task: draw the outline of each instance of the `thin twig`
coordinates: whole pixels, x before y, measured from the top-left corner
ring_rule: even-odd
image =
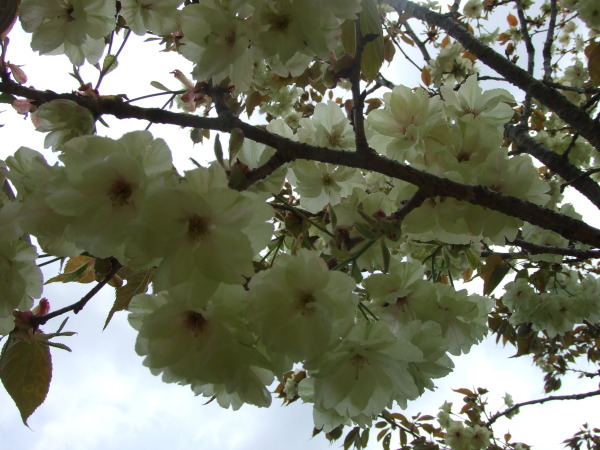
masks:
[[[543,54],[543,61],[544,73],[543,80],[547,83],[551,82],[552,78],[552,47],[554,40],[554,33],[556,25],[557,9],[557,0],[550,0],[550,19],[542,54]]]
[[[501,412],[496,413],[489,419],[485,425],[486,427],[490,427],[496,420],[503,416],[508,415],[517,410],[521,407],[534,404],[540,404],[545,403],[549,401],[562,400],[579,400],[590,397],[600,395],[600,390],[584,393],[578,394],[566,395],[552,396],[540,399],[532,400],[516,404],[513,406]]]
[[[542,245],[533,243],[520,239],[516,239],[508,243],[511,245],[515,245],[522,248],[532,255],[543,254],[553,254],[567,256],[571,256],[579,258],[600,258],[600,250],[589,250],[570,248]]]
[[[44,324],[51,319],[66,313],[72,311],[76,314],[84,308],[88,301],[96,295],[116,274],[120,270],[122,266],[116,259],[112,258],[110,259],[111,267],[105,277],[84,296],[79,301],[60,309],[54,311],[45,315],[37,316],[36,315],[32,316],[31,321],[32,326],[36,327]]]
[[[365,132],[364,123],[364,98],[360,91],[362,54],[367,41],[362,35],[360,20],[355,20],[355,32],[356,46],[354,58],[354,63],[350,74],[351,89],[353,101],[353,123],[355,138],[356,152],[367,153],[374,152],[369,147]]]
[[[409,24],[407,20],[401,20],[400,22],[405,29],[405,31],[417,46],[421,53],[426,63],[428,63],[432,59],[426,47],[424,42],[420,39]]]
[[[389,216],[388,215],[388,219],[393,220],[397,220],[401,221],[411,212],[415,209],[421,206],[424,201],[427,198],[421,191],[417,191],[411,198],[396,211]]]
[[[527,19],[525,15],[522,0],[516,0],[517,13],[519,18],[521,34],[526,47],[528,58],[527,72],[533,77],[535,66],[535,48],[532,42],[527,23]],[[526,91],[520,123],[524,125],[528,123],[529,118],[531,114],[532,98],[530,94]]]

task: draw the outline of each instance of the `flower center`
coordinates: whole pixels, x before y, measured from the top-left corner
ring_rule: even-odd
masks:
[[[72,15],[74,11],[74,10],[73,6],[69,4],[65,10],[66,16],[67,16],[66,19],[68,22],[71,22],[75,20],[75,19]]]
[[[289,16],[284,14],[284,15],[273,14],[268,18],[268,22],[269,22],[271,26],[271,30],[282,32],[286,31],[290,25],[291,21]]]
[[[326,173],[322,175],[322,182],[324,186],[330,186],[334,184],[335,182],[334,178],[328,173]]]
[[[201,216],[193,215],[188,218],[188,227],[187,236],[190,241],[195,242],[200,241],[203,237],[209,233],[210,229],[209,223],[207,219]]]
[[[316,301],[316,299],[312,293],[301,293],[297,299],[297,306],[301,311],[302,315],[309,313],[312,309],[310,305]]]
[[[115,206],[123,206],[128,204],[133,191],[131,184],[122,178],[118,178],[114,182],[109,189],[108,195],[114,207]]]
[[[194,311],[184,311],[183,324],[186,329],[193,333],[195,337],[198,337],[203,331],[207,325],[208,321],[204,318],[202,314]]]

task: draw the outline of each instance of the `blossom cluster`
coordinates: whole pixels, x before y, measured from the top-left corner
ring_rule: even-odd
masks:
[[[503,89],[482,90],[474,77],[469,77],[457,91],[447,87],[441,87],[442,98],[431,97],[423,90],[412,91],[404,86],[395,87],[392,92],[384,95],[385,108],[370,113],[367,122],[372,131],[388,138],[379,140],[379,150],[390,158],[453,180],[473,185],[484,185],[495,191],[543,205],[548,201],[547,184],[537,177],[531,160],[525,156],[508,157],[507,151],[502,146],[504,124],[512,117],[513,111],[509,104],[514,102],[511,95]],[[484,237],[503,245],[505,239],[513,240],[521,222],[517,219],[449,198],[439,197],[428,199],[406,218],[402,228],[409,234],[422,240],[440,239],[445,242],[461,244],[477,241]],[[392,193],[399,206],[416,192],[416,186],[398,181]]]
[[[600,320],[600,307],[597,301],[600,290],[598,279],[591,275],[581,278],[576,274],[572,272],[566,274],[562,273],[556,274],[547,280],[542,292],[537,292],[522,278],[510,283],[505,286],[505,293],[501,300],[511,311],[510,323],[514,325],[525,324],[531,324],[533,329],[539,331],[544,330],[551,337],[570,331],[575,325],[587,320],[594,323]]]

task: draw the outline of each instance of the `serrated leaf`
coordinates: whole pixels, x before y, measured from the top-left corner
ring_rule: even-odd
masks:
[[[146,293],[149,285],[152,280],[153,272],[153,268],[132,274],[126,278],[127,283],[124,285],[116,289],[116,296],[115,301],[108,315],[103,328],[106,329],[114,314],[119,311],[125,310],[127,309],[132,298],[136,295]]]
[[[384,39],[384,60],[390,63],[393,59],[396,52],[396,48],[394,44],[391,39],[387,38],[388,39]]]
[[[0,93],[0,103],[3,103],[12,104],[16,99],[17,98],[9,94],[2,92],[4,93]]]
[[[168,92],[171,90],[169,89],[161,83],[157,81],[151,81],[150,84],[157,89]]]
[[[362,54],[361,69],[363,73],[368,80],[374,79],[379,72],[384,60],[384,45],[381,21],[377,7],[377,0],[363,0],[363,9],[359,16],[361,31],[363,37],[365,38],[371,35],[378,35],[374,39],[370,40],[365,46]]]
[[[472,391],[466,388],[460,388],[458,389],[453,389],[453,391],[470,397],[474,397],[475,395],[476,394]]]
[[[510,269],[508,265],[499,254],[493,253],[487,257],[485,265],[478,270],[480,277],[484,280],[483,295],[489,295],[500,283]]]
[[[241,129],[235,128],[230,132],[229,147],[229,160],[231,164],[235,157],[242,147],[244,140],[244,135]]]
[[[190,137],[193,143],[193,144],[202,143],[203,141],[203,136],[202,129],[197,128],[193,128],[190,132]]]
[[[219,163],[219,164],[223,165],[224,163],[222,145],[221,146],[219,135],[217,134],[215,138],[214,147],[214,151],[216,159]]]
[[[380,441],[389,431],[389,429],[390,428],[386,427],[379,432],[377,436],[377,441]]]
[[[364,429],[361,435],[360,443],[362,447],[366,447],[368,445],[369,437],[369,428],[365,428],[367,429]]]
[[[343,47],[347,54],[354,55],[356,51],[356,28],[354,20],[347,20],[342,23],[341,30],[341,39]]]
[[[390,450],[391,433],[389,433],[383,438],[382,445],[385,450]]]
[[[408,44],[412,46],[414,46],[415,45],[413,40],[408,37],[404,34],[401,34],[400,36],[403,41]]]
[[[356,262],[352,264],[350,276],[351,274],[352,278],[354,278],[357,283],[361,283],[363,279],[363,277],[360,268]]]
[[[107,54],[104,59],[103,61],[102,68],[102,73],[107,74],[116,69],[118,65],[117,57],[115,55]]]
[[[385,239],[380,239],[383,261],[383,273],[388,273],[391,259],[391,255],[389,249],[385,243]]]
[[[56,282],[61,282],[66,283],[74,281],[85,284],[90,283],[96,280],[94,269],[94,258],[83,255],[68,259],[63,273],[48,280],[45,284]]]
[[[596,43],[591,43],[586,50],[586,54],[588,57],[588,68],[591,79],[595,86],[600,86],[600,44]]]
[[[424,67],[421,72],[421,79],[426,86],[430,86],[432,82],[432,79],[430,71],[425,67]]]
[[[29,417],[44,401],[48,393],[52,370],[51,356],[49,347],[41,342],[44,336],[40,334],[22,337],[11,333],[2,351],[0,358],[0,378],[6,390],[16,404],[25,426]]]
[[[509,13],[506,18],[509,25],[509,26],[513,27],[517,27],[519,23],[517,18],[512,14]]]

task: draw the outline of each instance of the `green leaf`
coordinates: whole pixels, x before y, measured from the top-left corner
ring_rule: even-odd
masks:
[[[0,93],[0,103],[3,103],[12,104],[12,102],[16,100],[16,97],[13,96],[9,94],[2,92],[4,93]]]
[[[385,450],[390,450],[391,433],[389,433],[383,438],[382,445]]]
[[[360,442],[362,447],[366,447],[368,443],[369,439],[369,428],[365,428],[367,429],[364,429],[361,435],[361,439]]]
[[[363,278],[359,265],[355,262],[353,262],[351,267],[351,271],[350,275],[354,278],[357,283],[361,283],[363,279]]]
[[[126,279],[126,284],[116,289],[116,299],[108,315],[103,328],[106,329],[114,314],[119,311],[125,310],[127,309],[132,298],[136,295],[146,293],[153,276],[153,269],[150,269],[133,273],[126,277],[126,273],[122,275]]]
[[[27,420],[31,415],[44,401],[48,393],[52,371],[50,348],[42,342],[43,334],[26,335],[22,332],[18,335],[12,332],[2,351],[0,358],[0,378],[6,390],[13,400],[20,412],[23,422],[27,426]]]
[[[66,264],[63,273],[48,280],[45,284],[56,282],[61,282],[66,283],[74,281],[81,283],[90,283],[96,281],[94,270],[94,258],[87,256],[81,255],[69,259]]]
[[[214,147],[214,151],[216,159],[219,163],[219,164],[224,165],[223,152],[222,145],[221,145],[219,136],[218,134],[215,138]]]
[[[115,55],[107,54],[109,55],[106,55],[103,61],[102,69],[102,73],[107,74],[116,69],[118,65],[118,63],[117,59]]]
[[[347,54],[354,55],[356,51],[356,28],[354,20],[346,20],[341,27],[341,39],[343,47]]]
[[[229,149],[229,159],[231,164],[237,154],[240,150],[243,144],[244,140],[244,135],[241,129],[235,128],[230,132]]]
[[[497,287],[509,271],[511,269],[503,259],[501,255],[493,253],[486,258],[486,264],[478,270],[480,276],[484,281],[483,295],[489,295]]]
[[[383,261],[383,273],[388,273],[391,259],[391,255],[389,250],[385,242],[385,239],[380,239]]]
[[[202,143],[203,141],[203,136],[202,129],[197,128],[193,128],[190,132],[190,137],[193,143],[193,144]]]
[[[150,84],[157,89],[168,92],[171,90],[169,89],[161,83],[157,81],[151,81]]]
[[[377,6],[377,0],[363,0],[363,9],[359,16],[362,37],[369,41],[365,46],[362,55],[361,68],[363,73],[368,80],[374,79],[379,72],[384,60],[384,44],[381,21]]]

